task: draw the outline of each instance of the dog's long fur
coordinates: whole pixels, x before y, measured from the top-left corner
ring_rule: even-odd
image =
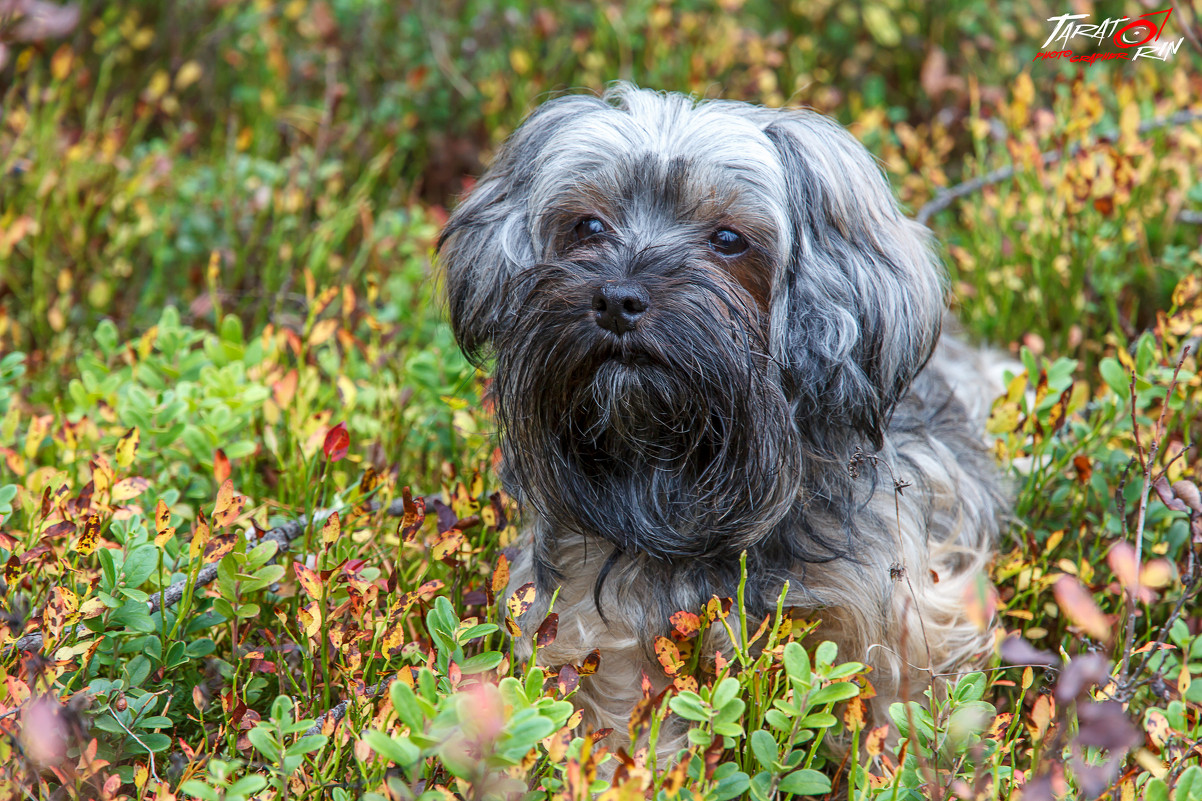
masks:
[[[711,597],[737,594],[739,553],[747,551],[747,602],[754,615],[768,614],[787,579],[789,605],[814,611],[843,657],[873,664],[879,707],[924,687],[918,667],[944,672],[973,661],[992,647],[992,634],[967,619],[964,601],[990,557],[1006,507],[993,464],[981,443],[989,382],[968,348],[940,340],[945,278],[926,229],[902,215],[876,162],[852,136],[820,114],[721,101],[706,102],[619,85],[603,97],[565,96],[546,103],[528,118],[452,216],[439,243],[452,324],[461,348],[480,363],[495,355],[495,398],[507,489],[522,506],[524,533],[510,588],[535,581],[538,599],[520,623],[537,625],[558,585],[559,637],[539,654],[544,664],[579,663],[594,647],[601,650],[601,670],[584,682],[578,697],[589,724],[623,733],[640,691],[640,671],[664,684],[651,647],[675,610],[697,610]],[[649,302],[633,329],[619,335],[600,326],[592,302],[601,287],[615,283],[640,286]],[[740,255],[723,255],[710,240],[719,229],[740,233],[750,247]],[[581,236],[581,221],[595,220],[604,230]],[[899,494],[887,466],[910,486]]]

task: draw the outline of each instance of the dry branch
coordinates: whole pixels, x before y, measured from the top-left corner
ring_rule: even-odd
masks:
[[[948,208],[959,199],[993,185],[1009,180],[1022,170],[1021,166],[1013,165],[997,169],[978,177],[949,188],[939,190],[934,197],[920,208],[914,218],[925,226],[934,215]],[[1146,121],[1138,126],[1137,132],[1142,135],[1161,128],[1182,126],[1202,119],[1202,109],[1187,109],[1165,117]],[[1057,162],[1065,156],[1066,151],[1057,149],[1040,154],[1040,161],[1045,167]],[[1082,143],[1075,143],[1067,149],[1068,158],[1077,155],[1082,149]],[[1113,130],[1098,136],[1099,140],[1115,140],[1119,135],[1119,131]]]

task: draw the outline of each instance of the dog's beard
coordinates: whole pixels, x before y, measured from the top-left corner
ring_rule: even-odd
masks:
[[[637,273],[652,296],[652,305],[633,331],[617,338],[597,325],[588,303],[599,279],[618,276],[603,264],[576,261],[536,266],[508,284],[505,295],[521,309],[499,342],[494,388],[507,479],[522,503],[532,506],[554,531],[577,531],[611,541],[621,553],[670,560],[686,557],[733,556],[766,537],[796,499],[799,477],[797,430],[775,366],[766,354],[758,309],[732,281],[707,269]]]

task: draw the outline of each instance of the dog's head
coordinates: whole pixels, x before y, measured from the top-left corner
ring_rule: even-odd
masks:
[[[495,395],[510,488],[554,524],[605,537],[624,550],[665,558],[737,553],[762,538],[800,498],[808,470],[839,470],[854,442],[880,443],[892,409],[935,346],[943,308],[942,272],[924,229],[900,214],[878,165],[861,145],[838,125],[816,113],[689,98],[620,86],[602,97],[566,96],[544,104],[517,130],[445,228],[440,243],[452,324],[463,351],[478,361],[495,354]]]

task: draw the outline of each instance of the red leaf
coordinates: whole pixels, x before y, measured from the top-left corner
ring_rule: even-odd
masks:
[[[339,423],[326,434],[323,446],[323,452],[327,459],[336,462],[344,458],[348,452],[350,441],[345,423]]]
[[[558,674],[558,687],[560,694],[565,696],[575,690],[579,684],[579,675],[574,666],[567,664],[562,666]]]
[[[537,647],[542,648],[551,645],[555,640],[557,635],[558,623],[559,617],[557,613],[549,613],[537,630],[535,639]]]

